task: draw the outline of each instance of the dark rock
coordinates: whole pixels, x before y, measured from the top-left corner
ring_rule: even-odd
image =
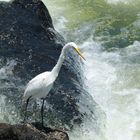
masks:
[[[68,134],[67,133],[60,130],[53,129],[45,127],[44,126],[43,130],[40,130],[36,127],[38,126],[34,126],[30,124],[26,124],[20,125],[22,124],[13,125],[2,123],[0,123],[0,140],[69,140]]]
[[[12,74],[5,77],[0,81],[7,84],[11,85],[0,89],[1,95],[5,95],[7,98],[7,104],[10,102],[14,106],[16,106],[16,112],[19,118],[23,114],[21,110],[21,101],[23,94],[24,90],[23,86],[25,86],[29,80],[38,74],[42,72],[51,70],[53,68],[57,61],[65,42],[62,36],[54,29],[50,15],[47,9],[44,5],[40,0],[14,0],[11,2],[0,2],[0,59],[2,66],[9,65],[9,60],[13,60],[17,63],[13,67]],[[66,124],[72,127],[73,123],[82,123],[82,119],[88,112],[88,116],[93,116],[92,110],[89,104],[92,99],[84,89],[81,80],[81,69],[79,64],[81,64],[79,57],[76,58],[75,52],[68,52],[68,56],[66,60],[63,65],[58,78],[57,79],[51,92],[47,98],[47,101],[51,104],[51,108],[47,109],[45,107],[45,122],[54,126],[58,121],[58,126],[62,125],[62,127]],[[39,108],[35,108],[34,112],[37,112],[33,119],[32,107],[32,100],[30,105],[29,103],[30,111],[28,111],[31,120],[40,119],[39,112]],[[80,112],[80,107],[82,107],[82,112]],[[79,100],[84,99],[84,102]],[[14,120],[14,114],[13,117]]]

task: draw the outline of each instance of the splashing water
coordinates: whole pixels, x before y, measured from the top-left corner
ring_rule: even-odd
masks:
[[[85,88],[96,102],[105,114],[105,117],[102,117],[101,123],[105,125],[100,126],[101,132],[96,132],[93,128],[97,125],[91,121],[85,119],[84,123],[80,127],[76,126],[72,132],[69,132],[70,138],[72,140],[125,140],[140,140],[140,101],[139,103],[140,97],[140,68],[140,42],[135,39],[140,39],[134,36],[138,33],[132,34],[131,29],[134,31],[136,26],[139,27],[139,18],[133,19],[128,25],[127,14],[126,17],[126,22],[124,23],[116,21],[112,18],[113,23],[106,22],[104,17],[99,24],[90,19],[89,12],[86,17],[89,18],[89,21],[82,21],[83,9],[79,10],[78,8],[77,12],[81,12],[81,16],[77,17],[77,13],[74,17],[69,11],[72,4],[70,4],[69,8],[64,7],[65,0],[57,3],[52,4],[50,0],[45,0],[49,3],[46,3],[52,13],[55,22],[56,28],[61,23],[61,29],[59,29],[63,35],[69,41],[76,41],[80,47],[85,56],[87,61],[85,62],[83,71],[84,79],[84,84]],[[118,44],[119,48],[104,49],[104,42],[106,42],[106,39],[109,35],[109,41],[113,48],[116,40],[117,43],[117,39],[124,38],[126,43]],[[136,3],[132,0],[120,1],[108,0],[108,3],[115,3],[122,2],[127,5],[123,6],[118,5],[118,9],[122,8],[126,8],[126,9],[122,9],[122,17],[126,14],[127,7],[131,6],[127,3],[132,2]],[[60,16],[65,19],[63,23],[58,20]],[[115,31],[119,26],[121,34]],[[79,25],[76,20],[78,20],[82,23]],[[66,26],[71,23],[75,26]],[[127,32],[131,36],[132,40],[129,38]],[[118,19],[123,21],[118,14]],[[97,36],[98,36],[97,41],[93,40]],[[97,30],[97,26],[99,26],[101,30]],[[115,34],[109,31],[113,29]],[[56,5],[60,9],[55,9]],[[68,16],[73,17],[71,20]],[[73,3],[73,1],[69,1],[69,3]],[[96,20],[95,16],[91,16]],[[77,1],[78,5],[81,2]],[[129,12],[133,15],[135,13]],[[101,37],[103,40],[99,41]],[[100,117],[103,114],[99,114]],[[108,20],[108,15],[106,17]],[[93,36],[94,30],[95,34]],[[112,13],[114,12],[112,9]],[[138,14],[138,10],[136,13]],[[124,34],[124,30],[126,31]],[[88,6],[91,7],[91,5]],[[117,10],[117,4],[116,7]]]
[[[10,2],[12,0],[0,0],[1,1]]]
[[[100,15],[94,14],[91,12],[87,13],[83,12],[83,8],[82,5],[77,5],[71,0],[68,2],[64,0],[57,1],[55,0],[46,0],[46,4],[48,7],[53,18],[56,29],[69,41],[75,41],[80,46],[83,53],[87,60],[84,64],[83,73],[84,76],[83,81],[85,89],[90,94],[93,99],[99,106],[96,113],[101,119],[96,124],[94,118],[91,120],[85,118],[84,122],[79,126],[75,126],[72,131],[69,132],[70,139],[73,140],[139,140],[140,138],[140,79],[140,46],[139,35],[136,31],[140,24],[137,12],[137,18],[130,21],[126,18],[123,23],[119,22],[116,27],[116,22],[113,18],[111,19],[112,23],[104,22],[105,18],[100,22],[102,26],[98,29],[96,28],[97,22],[93,22],[93,18],[101,20]],[[12,100],[7,100],[7,94],[10,90],[5,92],[3,89],[8,89],[16,87],[15,83],[20,83],[20,79],[17,79],[17,77],[12,77],[13,73],[13,69],[16,64],[16,60],[7,60],[6,65],[2,65],[0,60],[0,92],[2,93],[0,96],[0,121],[13,122],[16,115],[18,119],[18,113],[16,112],[16,108],[11,101]],[[123,37],[121,35],[125,36],[128,40],[123,40],[124,42],[130,40],[129,44],[119,44],[124,47],[117,48],[105,49],[104,44],[105,40],[107,43],[106,37],[109,36],[110,42],[118,39]],[[76,12],[75,7],[71,8],[74,4],[79,11],[77,12],[83,15],[77,18],[77,14],[71,14]],[[120,27],[121,33],[117,34],[118,33],[111,34],[113,30]],[[108,0],[109,3],[113,3],[117,1],[114,0]],[[93,13],[100,11],[97,4],[97,8]],[[133,16],[134,9],[128,13]],[[100,131],[96,131],[96,126],[97,128],[100,124]],[[100,108],[104,113],[105,114],[100,114]],[[89,11],[94,9],[89,6]],[[2,83],[3,79],[5,81],[6,85]],[[125,10],[121,12],[127,14],[128,11],[124,12]],[[99,31],[100,28],[101,28],[105,32]],[[98,34],[93,34],[94,32],[99,34],[96,36],[94,36]],[[24,86],[18,87],[18,90]],[[104,39],[100,41],[101,37]],[[91,5],[89,0],[89,5]],[[106,8],[106,4],[104,7]]]
[[[113,52],[109,52],[101,51],[99,43],[91,42],[87,42],[83,44],[83,48],[87,59],[86,68],[84,74],[86,78],[85,83],[87,85],[89,92],[97,103],[101,106],[106,115],[106,120],[105,137],[109,140],[125,140],[123,139],[131,140],[138,139],[138,133],[140,129],[139,122],[140,112],[140,108],[139,110],[140,105],[139,101],[140,97],[139,93],[140,91],[140,87],[139,83],[140,79],[140,69],[139,71],[140,63],[135,63],[132,61],[138,61],[137,55],[140,55],[140,42],[136,42],[129,46],[124,49]]]
[[[12,124],[18,121],[16,120],[19,120],[19,117],[17,113],[17,109],[16,106],[14,106],[12,98],[14,98],[16,97],[18,101],[18,96],[14,95],[14,97],[12,92],[15,88],[17,91],[17,89],[19,89],[22,87],[15,85],[20,83],[20,79],[19,79],[16,77],[14,77],[13,72],[14,68],[16,65],[17,64],[15,60],[6,60],[6,65],[5,63],[4,65],[5,61],[4,63],[5,60],[1,59],[0,60],[0,122],[5,122],[12,123]]]

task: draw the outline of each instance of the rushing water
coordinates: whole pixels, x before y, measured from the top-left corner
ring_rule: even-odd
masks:
[[[91,120],[86,120],[80,127],[76,126],[72,132],[69,132],[71,140],[140,140],[140,37],[139,39],[140,31],[140,11],[138,7],[140,6],[140,1],[128,0],[110,0],[106,1],[102,0],[90,0],[84,1],[76,0],[78,1],[68,0],[69,1],[63,0],[58,1],[56,0],[44,0],[53,18],[56,29],[69,41],[75,41],[79,45],[87,60],[84,65],[83,72],[85,78],[84,85],[89,93],[101,108],[105,115],[101,120],[103,124],[100,132],[96,132],[93,128],[97,125],[91,122]]]
[[[75,125],[72,131],[68,132],[71,140],[140,140],[140,9],[139,11],[140,4],[140,0],[107,0],[109,1],[101,0],[58,0],[43,0],[48,8],[53,19],[55,28],[64,36],[67,41],[74,41],[79,45],[86,59],[84,63],[83,72],[84,77],[82,82],[84,87],[98,105],[96,113],[100,119],[96,122],[94,118],[91,120],[85,118],[84,122],[79,126]],[[0,122],[4,121],[12,123],[19,121],[20,117],[17,112],[13,102],[7,96],[7,92],[8,94],[12,100],[11,90],[18,91],[16,93],[23,91],[24,85],[19,77],[13,77],[13,70],[16,65],[16,60],[5,60],[1,58],[0,61],[0,92],[2,93],[0,96]],[[99,126],[100,131],[96,130]],[[103,113],[99,114],[101,109]],[[80,99],[84,102],[84,99]]]

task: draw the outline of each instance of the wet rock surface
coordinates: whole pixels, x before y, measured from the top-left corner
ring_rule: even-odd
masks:
[[[26,86],[27,82],[35,76],[40,73],[46,71],[50,71],[55,65],[57,61],[65,42],[64,38],[54,29],[51,17],[47,9],[44,5],[40,0],[14,0],[11,2],[0,2],[0,68],[5,67],[7,68],[6,74],[0,81],[3,85],[7,84],[11,85],[0,89],[0,94],[6,96],[7,104],[11,103],[10,106],[16,106],[16,113],[19,114],[19,120],[22,115],[21,106],[21,101],[23,94],[24,90],[23,86]],[[62,126],[62,127],[66,124],[71,127],[74,124],[80,124],[82,120],[85,115],[92,116],[93,112],[89,104],[92,99],[88,94],[83,88],[81,77],[81,70],[80,66],[81,62],[79,58],[74,52],[68,52],[68,56],[62,67],[59,75],[54,85],[54,87],[46,99],[51,106],[49,109],[46,104],[44,120],[46,118],[48,124],[55,126]],[[35,120],[39,121],[39,112],[40,114],[39,108],[34,109],[34,112],[38,112],[36,114],[32,113],[33,107],[33,101],[29,106],[28,115],[30,120]],[[9,67],[11,73],[7,72]],[[85,101],[80,101],[82,97]],[[81,105],[82,110],[78,109]],[[7,115],[7,120],[10,120]],[[15,115],[13,115],[13,121],[14,119]],[[11,60],[13,64],[11,64]]]
[[[69,140],[68,134],[67,133],[60,130],[53,129],[46,127],[43,128],[39,126],[41,124],[22,124],[22,125],[20,124],[12,125],[4,123],[0,123],[0,140]]]

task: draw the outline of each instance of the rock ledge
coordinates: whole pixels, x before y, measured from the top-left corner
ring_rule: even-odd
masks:
[[[20,124],[12,125],[4,123],[0,123],[0,140],[69,140],[68,134],[65,132],[60,130],[48,128],[49,127],[44,127],[43,130],[40,126],[42,125],[38,124],[34,123],[35,124]]]

